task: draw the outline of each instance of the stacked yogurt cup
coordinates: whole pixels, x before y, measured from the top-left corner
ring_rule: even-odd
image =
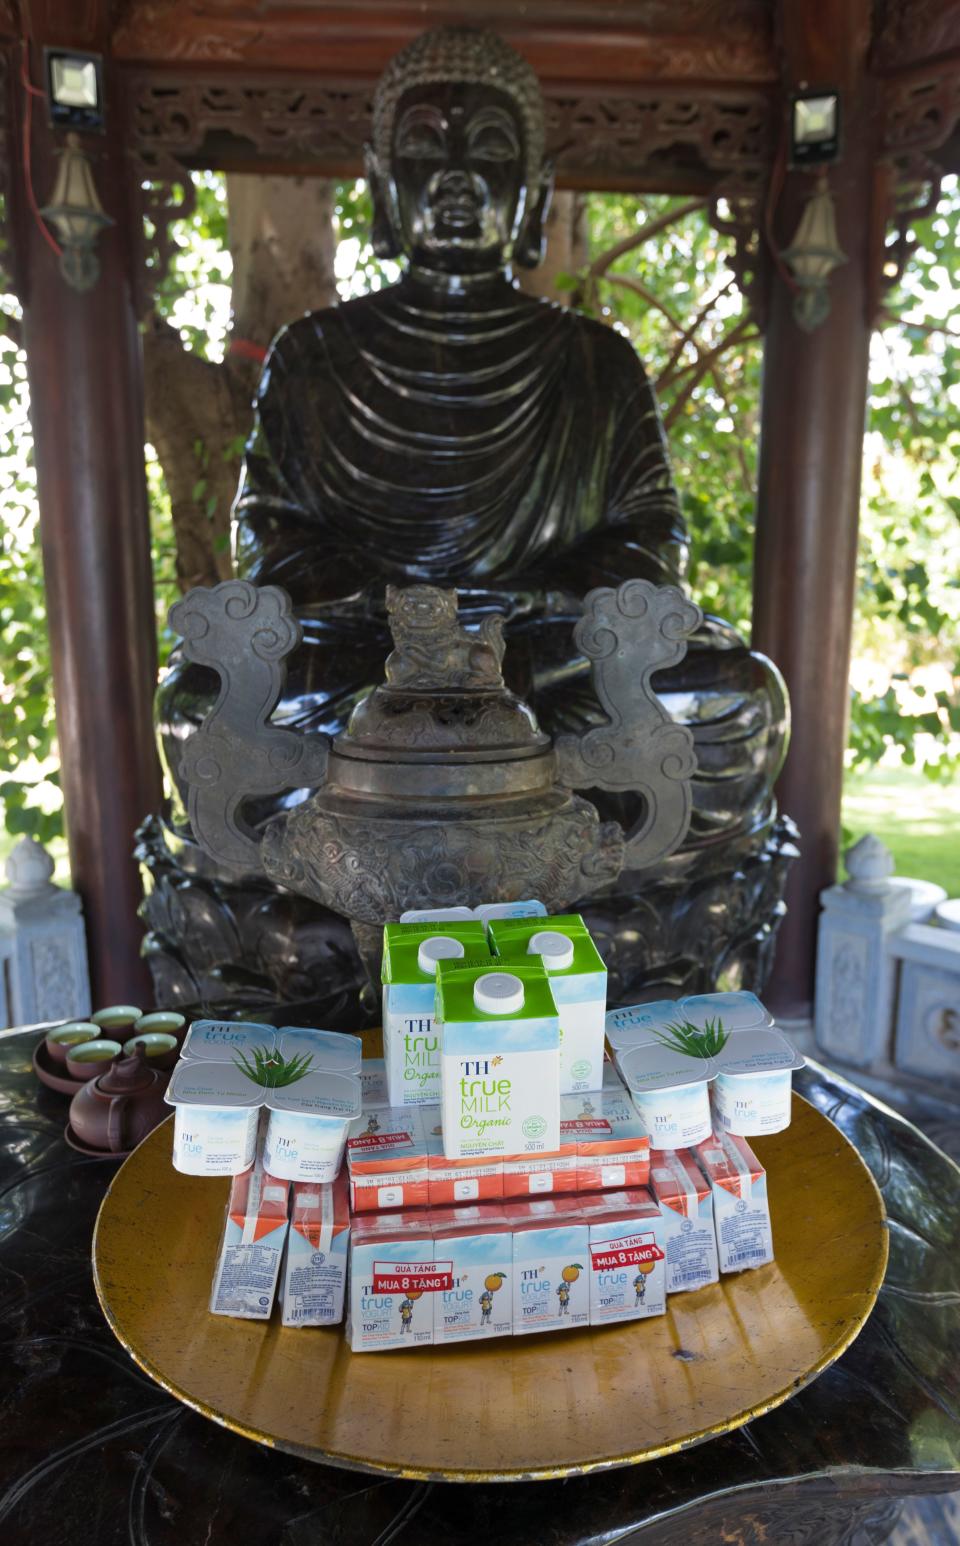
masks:
[[[334,1180],[341,1169],[348,1127],[361,1111],[361,1038],[318,1030],[207,1020],[196,1022],[189,1031],[164,1099],[175,1108],[173,1162],[176,1169],[192,1175],[238,1175],[253,1166],[262,1130],[264,1169],[281,1180],[327,1182]]]
[[[715,1130],[746,1138],[782,1131],[790,1124],[792,1072],[805,1064],[758,998],[750,992],[721,992],[618,1008],[606,1013],[606,1034],[618,1068],[656,1148],[681,1149],[701,1143]]]

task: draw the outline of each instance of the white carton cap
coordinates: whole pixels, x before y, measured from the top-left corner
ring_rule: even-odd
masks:
[[[429,936],[421,941],[418,950],[418,968],[426,975],[435,976],[438,962],[443,959],[464,958],[465,950],[461,942],[449,936],[439,934]]]
[[[547,971],[558,971],[568,969],[574,962],[574,941],[568,936],[556,930],[542,930],[532,935],[528,943],[527,953],[540,956]]]
[[[497,1015],[515,1014],[524,1007],[524,989],[522,980],[514,974],[505,972],[489,972],[479,977],[474,984],[473,994],[475,1006],[483,1013]]]

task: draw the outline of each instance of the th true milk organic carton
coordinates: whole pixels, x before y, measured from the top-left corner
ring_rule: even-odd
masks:
[[[427,921],[384,925],[383,970],[383,1041],[389,1102],[395,1108],[440,1102],[440,1071],[438,1039],[433,1025],[437,964],[442,959],[489,956],[485,927],[479,920],[471,919],[438,923]]]
[[[480,1205],[433,1210],[431,1214],[435,1252],[439,1258],[449,1258],[452,1263],[452,1285],[434,1294],[434,1340],[437,1345],[511,1334],[513,1323],[512,1298],[512,1238],[502,1210],[488,1206]]]
[[[559,1019],[547,975],[540,961],[510,962],[510,971],[499,969],[481,956],[461,961],[445,960],[438,965],[436,1015],[441,1045],[441,1083],[444,1154],[449,1158],[489,1158],[556,1151],[559,1146]]]
[[[428,1163],[427,1144],[421,1110],[417,1108],[394,1109],[375,1106],[364,1110],[348,1130],[346,1153],[349,1178],[351,1211],[361,1213],[389,1209],[426,1207],[428,1202]]]
[[[398,1213],[354,1219],[351,1236],[347,1339],[353,1352],[362,1352],[431,1345],[434,1339],[435,1294],[453,1287],[453,1259],[438,1256],[427,1214]]]
[[[211,1313],[232,1317],[270,1319],[288,1228],[288,1205],[289,1183],[269,1175],[258,1160],[251,1169],[234,1178],[231,1186],[224,1229],[210,1301]]]
[[[647,1191],[642,1190],[614,1193],[582,1202],[582,1215],[589,1227],[589,1272],[590,1324],[597,1325],[665,1314],[666,1297],[664,1229],[660,1209]]]
[[[577,1197],[558,1197],[505,1204],[505,1212],[513,1237],[513,1334],[518,1335],[569,1328],[590,1323],[589,1228],[580,1215]]]
[[[342,1321],[347,1274],[350,1225],[346,1178],[342,1174],[335,1182],[318,1185],[311,1182],[293,1184],[289,1229],[281,1285],[281,1318],[283,1326],[302,1327],[334,1325]]]
[[[664,1224],[666,1259],[666,1290],[668,1294],[696,1289],[718,1281],[719,1271],[712,1190],[699,1169],[691,1153],[686,1150],[655,1150],[651,1152],[650,1189],[661,1210]]]
[[[506,918],[490,921],[490,937],[496,953],[505,963],[539,956],[547,972],[559,1015],[561,1040],[560,1063],[560,1094],[598,1089],[602,1080],[607,984],[607,970],[580,915],[573,914],[541,918]]]
[[[745,1140],[732,1134],[720,1131],[693,1149],[694,1158],[711,1186],[720,1271],[726,1273],[762,1266],[774,1259],[765,1170]]]

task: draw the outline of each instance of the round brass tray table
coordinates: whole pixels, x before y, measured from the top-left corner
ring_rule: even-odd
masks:
[[[875,1302],[888,1258],[883,1201],[867,1168],[836,1126],[796,1095],[791,1128],[753,1144],[768,1174],[776,1262],[698,1291],[670,1296],[667,1316],[616,1326],[405,1352],[351,1354],[341,1329],[293,1329],[265,1323],[211,1316],[207,1306],[227,1196],[227,1182],[183,1176],[171,1168],[172,1117],[127,1158],[103,1200],[94,1236],[94,1274],[101,1305],[117,1338],[150,1376],[187,1405],[255,1441],[320,1461],[401,1477],[470,1482],[558,1478],[653,1459],[737,1427],[788,1399],[836,1360],[860,1332]]]

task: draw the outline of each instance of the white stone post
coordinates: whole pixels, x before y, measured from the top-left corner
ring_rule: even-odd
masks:
[[[85,934],[80,897],[51,883],[55,864],[38,841],[24,836],[11,851],[5,866],[8,885],[0,890],[0,1027],[87,1017],[91,1008]]]
[[[889,884],[895,863],[887,847],[874,835],[866,835],[843,855],[849,879],[822,892],[823,911],[819,920],[815,1010],[815,1034],[818,1047],[830,1057],[861,1068],[890,1061],[896,981],[896,962],[889,949],[889,936],[910,922],[911,900],[909,889]]]

